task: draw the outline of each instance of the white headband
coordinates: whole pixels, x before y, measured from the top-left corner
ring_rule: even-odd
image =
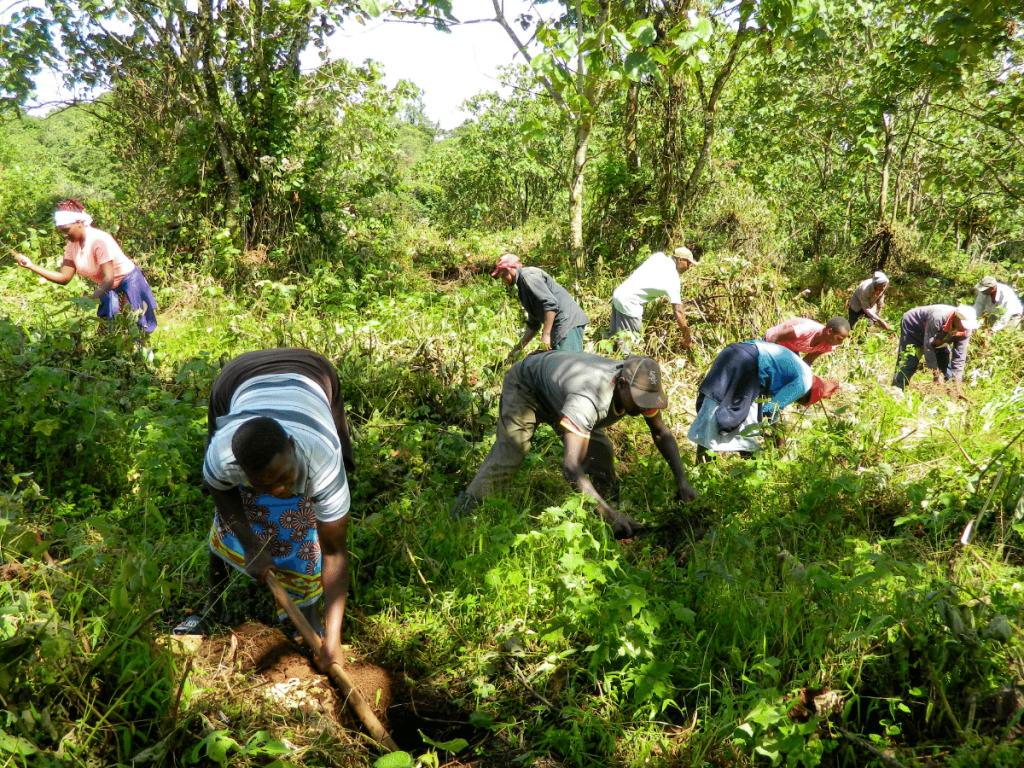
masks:
[[[77,222],[82,222],[87,225],[91,225],[92,221],[92,217],[88,213],[84,212],[57,210],[54,214],[55,227],[66,227]]]

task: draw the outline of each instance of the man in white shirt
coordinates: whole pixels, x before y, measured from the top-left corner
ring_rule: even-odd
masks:
[[[651,300],[665,296],[673,306],[676,323],[683,335],[682,342],[686,349],[691,349],[693,343],[681,302],[681,282],[679,276],[698,263],[693,254],[687,247],[678,247],[670,257],[662,252],[655,252],[629,276],[613,293],[610,332],[613,336],[622,331],[628,332],[635,342],[640,337],[644,307]]]
[[[1008,285],[998,282],[991,276],[985,276],[975,287],[977,297],[974,306],[975,311],[979,319],[987,315],[992,315],[996,318],[991,328],[992,335],[1004,329],[1019,327],[1024,310],[1021,302],[1015,292]]]

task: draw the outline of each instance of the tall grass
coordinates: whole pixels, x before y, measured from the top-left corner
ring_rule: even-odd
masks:
[[[683,508],[675,502],[672,477],[641,424],[627,419],[610,432],[618,448],[622,509],[663,529],[621,545],[563,480],[558,436],[542,427],[512,490],[487,500],[470,519],[452,524],[446,511],[493,441],[503,360],[522,329],[522,310],[498,281],[446,265],[487,263],[504,249],[500,237],[405,254],[400,267],[314,265],[305,276],[265,275],[228,291],[210,281],[179,275],[163,284],[161,330],[138,351],[127,323],[114,335],[100,331],[84,309],[62,303],[62,292],[19,271],[0,275],[6,317],[0,320],[0,420],[10,438],[0,451],[3,558],[23,565],[25,575],[2,582],[0,695],[8,718],[0,748],[11,760],[127,762],[160,743],[167,764],[181,764],[204,741],[203,722],[220,708],[240,709],[227,688],[176,697],[182,666],[150,641],[178,619],[177,609],[200,602],[205,582],[204,538],[211,509],[198,491],[207,390],[222,361],[252,348],[297,344],[323,352],[338,366],[354,432],[359,468],[353,477],[354,615],[345,638],[375,660],[414,671],[416,691],[440,694],[472,713],[487,741],[465,762],[606,765],[879,764],[887,750],[908,766],[941,757],[951,765],[1005,765],[1021,751],[1003,702],[1016,683],[1021,663],[1022,406],[1019,331],[970,349],[966,404],[918,380],[903,394],[890,389],[897,339],[860,324],[847,345],[815,366],[844,387],[826,407],[792,408],[785,420],[786,445],[755,457],[692,467],[686,435],[699,380],[721,348],[793,315],[823,319],[843,311],[844,293],[862,274],[840,257],[788,264],[724,251],[712,253],[684,278],[684,301],[698,345],[684,352],[667,307],[649,307],[646,348],[663,363],[670,400],[667,414],[699,498]],[[893,322],[910,305],[965,299],[974,274],[951,262],[931,283],[896,274],[887,314]],[[593,275],[580,282],[551,268],[591,314],[588,347],[602,352],[611,291],[623,275]],[[295,714],[247,709],[227,727],[239,745],[263,731],[294,736],[306,727]],[[293,765],[366,764],[366,749],[325,741],[286,757]],[[958,543],[969,520],[977,521],[970,544]]]

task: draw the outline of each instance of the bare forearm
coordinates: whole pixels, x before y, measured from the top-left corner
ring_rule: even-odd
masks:
[[[652,438],[656,447],[668,464],[673,474],[680,495],[688,498],[693,491],[686,478],[678,448],[678,444],[674,436],[666,426],[663,430],[652,430]]]
[[[556,312],[550,310],[545,312],[545,317],[542,330],[542,342],[550,347],[551,345],[551,332],[556,316]]]
[[[214,503],[221,520],[238,539],[242,545],[246,558],[247,563],[254,561],[262,552],[264,548],[264,542],[257,537],[247,519],[242,504],[237,488],[230,491],[212,491]]]
[[[580,465],[569,467],[563,465],[563,475],[574,489],[589,496],[597,502],[599,512],[607,520],[616,514],[615,510],[598,492]]]
[[[36,274],[56,284],[65,285],[69,282],[73,276],[67,276],[60,272],[47,269],[33,262],[29,264],[25,267]]]
[[[325,606],[325,640],[328,652],[325,656],[335,656],[341,644],[343,622],[346,605],[349,582],[349,556],[347,550],[343,553],[323,554],[321,574]]]
[[[97,286],[91,297],[93,300],[101,300],[109,291],[113,289],[113,279],[110,280],[104,280],[100,283]]]
[[[513,349],[513,353],[515,353],[522,349],[535,337],[537,332],[535,329],[526,328],[520,340]]]
[[[674,310],[674,314],[677,325],[681,331],[687,332],[688,330],[687,322],[685,313],[682,309],[681,305],[675,305]]]

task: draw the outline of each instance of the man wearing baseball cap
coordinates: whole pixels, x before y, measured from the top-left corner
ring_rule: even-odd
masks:
[[[649,301],[663,296],[667,297],[673,308],[676,322],[682,334],[683,348],[690,349],[693,343],[681,301],[681,281],[679,276],[699,262],[687,247],[677,247],[670,257],[662,252],[656,252],[646,259],[613,293],[611,318],[609,332],[613,336],[621,332],[627,332],[634,343],[640,338],[644,308]]]
[[[465,492],[461,493],[450,511],[453,520],[472,510],[481,500],[509,483],[524,461],[537,425],[546,422],[562,435],[564,450],[562,473],[574,488],[596,500],[598,513],[611,525],[616,539],[631,538],[644,526],[614,509],[594,485],[599,486],[605,494],[617,495],[618,483],[614,465],[614,449],[604,430],[625,416],[643,416],[654,443],[670,467],[677,485],[677,497],[683,502],[696,498],[696,493],[686,480],[675,437],[659,415],[667,405],[658,363],[650,357],[629,356],[622,362],[590,354],[553,351],[532,354],[509,369],[503,382],[496,441]]]
[[[851,329],[862,316],[866,316],[871,323],[877,323],[887,330],[891,330],[891,326],[881,318],[880,314],[885,302],[885,292],[889,285],[889,278],[881,271],[875,271],[871,277],[859,283],[850,296],[848,303],[848,321]]]
[[[1011,287],[1006,284],[998,282],[991,276],[985,276],[975,287],[977,298],[973,306],[979,321],[988,314],[996,317],[991,330],[993,334],[1007,328],[1015,328],[1020,325],[1024,309],[1018,297]]]
[[[926,367],[933,372],[933,379],[936,385],[952,379],[955,383],[957,396],[962,396],[959,389],[965,367],[968,345],[972,332],[980,327],[974,308],[966,305],[957,306],[937,304],[918,307],[907,311],[901,319],[897,366],[892,385],[904,390],[917,369],[920,358],[923,354]]]
[[[583,330],[589,322],[589,318],[570,295],[547,272],[535,267],[525,267],[520,259],[513,254],[507,253],[499,258],[491,277],[500,279],[510,287],[516,286],[519,300],[527,314],[527,327],[522,337],[509,353],[507,361],[511,362],[526,345],[541,331],[541,342],[545,349],[554,349],[572,352],[583,352]]]

